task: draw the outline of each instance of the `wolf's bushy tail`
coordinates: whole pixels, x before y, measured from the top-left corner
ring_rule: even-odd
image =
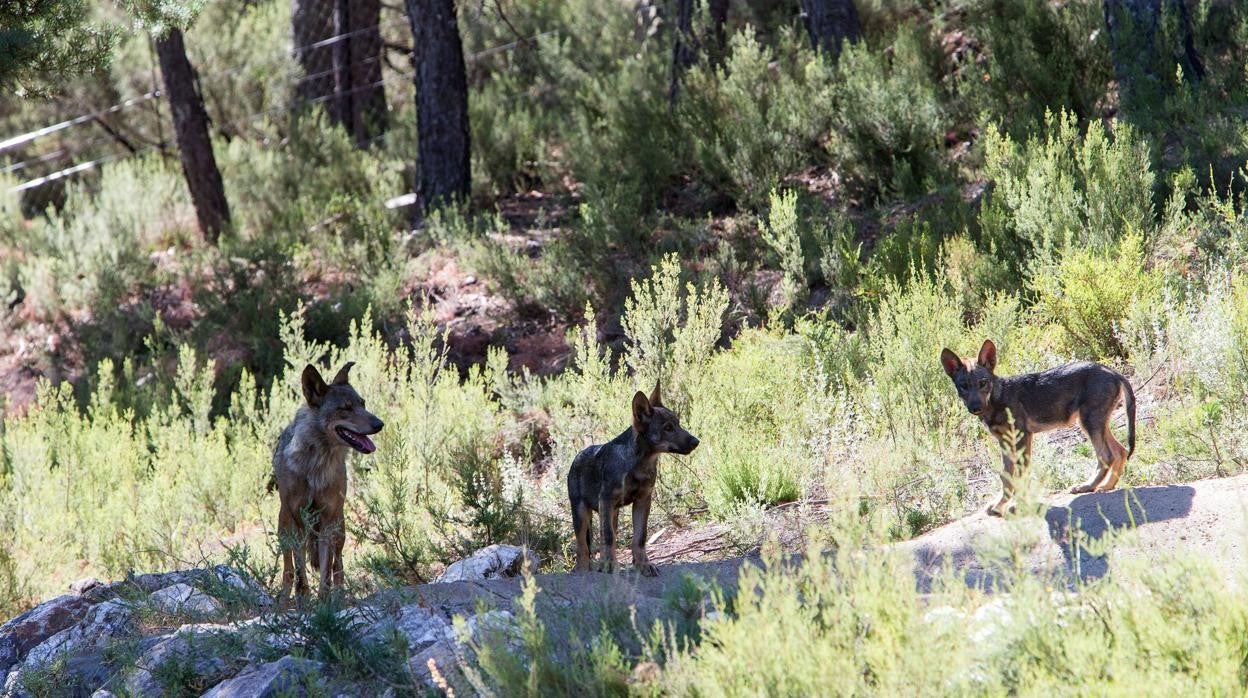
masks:
[[[1135,448],[1136,403],[1134,391],[1128,379],[1124,377],[1122,380],[1123,388],[1125,392],[1125,405],[1128,423],[1128,457],[1132,456]]]

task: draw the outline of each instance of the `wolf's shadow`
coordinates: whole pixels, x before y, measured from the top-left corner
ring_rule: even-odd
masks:
[[[1195,492],[1192,487],[1184,485],[1169,485],[1116,490],[1111,492],[1086,494],[1075,498],[1066,506],[1052,506],[1044,513],[1050,537],[1062,549],[1068,575],[1083,581],[1102,578],[1108,571],[1108,557],[1105,553],[1106,537],[1124,531],[1167,520],[1183,518],[1190,513]]]

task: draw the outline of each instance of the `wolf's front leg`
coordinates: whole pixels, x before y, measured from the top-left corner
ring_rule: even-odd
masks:
[[[646,542],[648,523],[648,517],[652,498],[652,494],[636,500],[632,506],[633,535],[631,547],[634,567],[644,576],[658,576],[658,569],[649,562],[646,550]]]
[[[1003,453],[1001,478],[1002,484],[1002,493],[998,501],[987,509],[987,515],[992,516],[1003,517],[1014,509],[1013,500],[1015,473],[1015,463],[1009,453]]]
[[[614,502],[611,498],[603,497],[599,505],[599,516],[601,525],[602,541],[602,548],[601,571],[607,573],[613,573],[616,567],[615,552],[615,544],[616,524],[618,520],[618,513]]]

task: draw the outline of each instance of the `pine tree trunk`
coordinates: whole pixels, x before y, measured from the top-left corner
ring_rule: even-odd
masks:
[[[322,104],[329,118],[347,131],[358,147],[364,147],[385,131],[387,115],[384,87],[381,83],[383,44],[379,28],[381,0],[292,0],[292,30],[304,76],[300,81],[298,93],[303,102]],[[324,46],[310,47],[329,40]]]
[[[1110,44],[1115,76],[1124,102],[1131,103],[1138,99],[1146,100],[1164,90],[1177,65],[1182,69],[1185,80],[1197,82],[1203,79],[1205,72],[1202,62],[1194,46],[1191,20],[1184,0],[1103,0],[1103,11]],[[1164,36],[1161,30],[1163,17],[1167,13],[1173,15],[1179,36],[1175,37]],[[1177,45],[1162,45],[1168,42],[1177,42]]]
[[[694,0],[677,0],[677,7],[676,30],[674,38],[671,81],[669,91],[669,103],[674,106],[678,98],[680,83],[684,73],[696,62],[696,48],[692,25],[692,18],[694,7]]]
[[[414,41],[413,61],[414,65],[418,127],[417,188],[421,211],[425,213],[457,199],[466,199],[470,192],[470,143],[466,71],[454,0],[405,0]]]
[[[333,7],[328,0],[292,0],[292,26],[296,57],[304,71],[297,85],[297,93],[301,101],[307,102],[327,97],[335,92],[335,82],[333,54],[335,44],[312,46],[333,36],[335,15]]]
[[[346,26],[352,35],[349,41],[350,62],[348,67],[349,81],[351,87],[349,115],[350,131],[358,147],[365,147],[375,138],[384,133],[387,125],[387,106],[384,87],[381,83],[382,77],[382,56],[384,49],[379,25],[381,8],[380,0],[339,0],[340,7],[349,7],[350,14]]]
[[[709,0],[709,11],[711,22],[711,30],[710,34],[712,47],[711,52],[711,59],[716,63],[721,63],[727,55],[727,39],[725,29],[729,8],[729,0]]]
[[[201,98],[196,89],[193,69],[187,57],[181,31],[173,28],[162,38],[157,38],[155,43],[166,93],[171,109],[182,167],[196,212],[201,233],[209,244],[215,245],[221,233],[228,228],[230,216],[221,176],[216,163],[208,128],[208,118]]]
[[[848,41],[852,43],[860,40],[862,31],[857,10],[853,0],[802,0],[802,7],[805,25],[813,48],[834,57],[839,55],[843,42]]]

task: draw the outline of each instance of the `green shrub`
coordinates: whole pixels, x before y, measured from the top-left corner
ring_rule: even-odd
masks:
[[[786,296],[795,302],[805,293],[808,283],[806,269],[806,259],[802,247],[802,237],[798,227],[797,204],[797,196],[795,192],[778,193],[774,189],[769,196],[770,204],[767,221],[760,221],[759,225],[763,239],[779,259],[780,267],[784,272],[784,277]]]
[[[602,226],[596,238],[629,251],[637,251],[649,240],[649,232],[645,223],[681,168],[685,146],[669,116],[666,95],[668,68],[666,60],[652,48],[646,48],[619,61],[611,70],[586,78],[576,94],[579,105],[575,123],[568,136],[567,157],[573,176],[582,183],[582,199],[592,208],[593,216],[582,216],[583,227]]]
[[[1158,273],[1147,269],[1148,261],[1139,234],[1127,233],[1114,248],[1101,251],[1081,247],[1070,250],[1049,270],[1040,271],[1033,276],[1032,287],[1037,299],[1037,306],[1045,318],[1061,327],[1065,334],[1067,347],[1074,353],[1096,359],[1127,360],[1128,353],[1123,341],[1125,323],[1140,316],[1161,299],[1162,279]]]
[[[1022,282],[1035,266],[1043,267],[1071,247],[1109,248],[1131,230],[1141,235],[1145,249],[1149,249],[1156,226],[1154,212],[1155,177],[1150,165],[1149,150],[1127,126],[1119,124],[1111,135],[1098,121],[1089,125],[1086,134],[1081,134],[1075,117],[1067,112],[1057,116],[1046,116],[1044,137],[1031,137],[1022,145],[1003,135],[989,131],[985,142],[985,169],[994,186],[979,216],[981,249],[989,249],[1009,261],[1010,273]]]
[[[973,63],[963,68],[961,84],[970,93],[967,100],[985,111],[1015,138],[1022,139],[1045,125],[1043,116],[1047,110],[1070,112],[1081,125],[1096,119],[1104,108],[1109,82],[1113,77],[1101,3],[1079,0],[1062,4],[1042,3],[1018,3],[1007,0],[981,0],[970,5],[966,25],[982,42],[988,62],[983,69]]]
[[[682,290],[680,283],[680,267],[676,254],[666,255],[660,265],[652,266],[650,278],[643,281],[634,280],[621,323],[630,343],[624,360],[642,385],[649,385],[653,379],[664,382],[664,403],[679,410],[691,399],[686,384],[692,374],[706,364],[723,331],[724,314],[728,306],[728,295],[715,278],[701,288],[687,282]]]
[[[915,27],[902,26],[888,50],[872,48],[866,41],[845,47],[837,65],[833,93],[835,107],[827,146],[837,167],[852,182],[874,197],[888,192],[909,197],[922,192],[944,176],[940,149],[947,120],[946,112],[922,36]]]
[[[693,155],[702,177],[709,185],[730,195],[742,208],[761,209],[768,194],[779,185],[781,179],[810,160],[827,128],[829,113],[825,105],[831,100],[832,70],[813,52],[800,46],[796,36],[785,35],[777,56],[760,44],[751,31],[741,31],[730,39],[730,54],[721,67],[706,65],[694,67],[687,75],[678,108],[682,127],[693,146]]]

